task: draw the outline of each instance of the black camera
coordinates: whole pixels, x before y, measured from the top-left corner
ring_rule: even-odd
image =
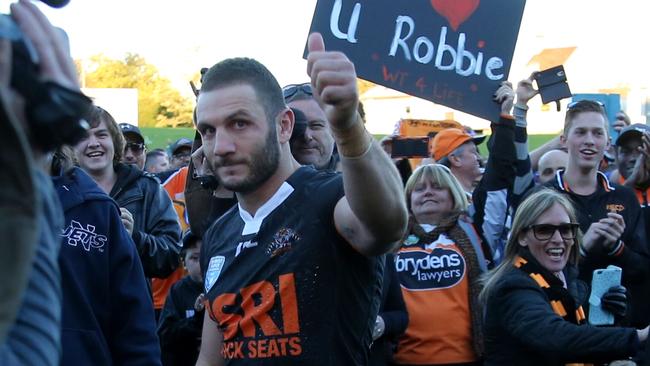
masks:
[[[41,80],[39,76],[39,62],[37,53],[30,41],[22,32],[10,15],[0,14],[0,38],[11,40],[12,54],[11,79],[10,84],[25,100],[25,114],[29,126],[32,142],[44,151],[50,151],[63,144],[74,145],[86,136],[89,126],[83,117],[89,112],[93,101],[78,91],[72,90],[53,82]],[[44,1],[49,6],[59,7],[65,5],[68,1],[55,1]]]

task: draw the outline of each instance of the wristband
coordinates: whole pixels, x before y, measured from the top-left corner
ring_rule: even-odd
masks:
[[[621,239],[617,240],[617,241],[614,249],[608,253],[606,254],[609,256],[617,256],[621,253],[624,246],[624,245]]]
[[[366,150],[362,153],[360,155],[351,157],[343,155],[342,153],[339,153],[339,155],[342,159],[351,160],[357,160],[362,158],[369,153],[372,148],[373,144],[373,141],[371,140]]]

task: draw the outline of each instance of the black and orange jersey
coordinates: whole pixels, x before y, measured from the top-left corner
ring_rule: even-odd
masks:
[[[201,255],[201,263],[204,273],[208,315],[217,322],[224,339],[221,352],[228,365],[366,365],[371,339],[371,329],[376,317],[379,305],[381,278],[384,263],[382,257],[368,258],[355,251],[336,231],[333,220],[334,207],[344,193],[340,174],[319,172],[310,167],[302,167],[285,182],[271,199],[261,206],[254,218],[238,207],[234,207],[218,220],[205,235]]]
[[[472,347],[471,318],[469,300],[469,285],[466,260],[458,247],[452,240],[441,234],[435,242],[422,242],[414,235],[409,236],[395,256],[395,268],[399,278],[403,296],[409,316],[409,323],[404,335],[400,337],[394,361],[398,364],[449,364],[475,362],[477,358]]]

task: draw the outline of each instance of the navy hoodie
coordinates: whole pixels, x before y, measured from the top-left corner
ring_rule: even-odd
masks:
[[[160,365],[160,350],[156,330],[153,308],[140,260],[133,241],[121,222],[117,204],[97,186],[95,182],[79,168],[75,168],[61,176],[52,178],[65,214],[65,221],[59,263],[61,271],[63,296],[62,333],[62,365]]]

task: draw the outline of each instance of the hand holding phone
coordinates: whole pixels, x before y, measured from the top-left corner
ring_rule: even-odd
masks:
[[[613,287],[621,285],[622,269],[616,266],[611,265],[604,269],[598,269],[594,271],[592,281],[591,294],[589,300],[589,324],[594,325],[613,325],[615,319],[612,313],[603,308],[603,296]]]
[[[392,140],[392,144],[391,157],[396,158],[406,157],[407,158],[425,158],[431,156],[429,148],[429,137],[422,137],[408,138],[398,137],[393,139]]]

